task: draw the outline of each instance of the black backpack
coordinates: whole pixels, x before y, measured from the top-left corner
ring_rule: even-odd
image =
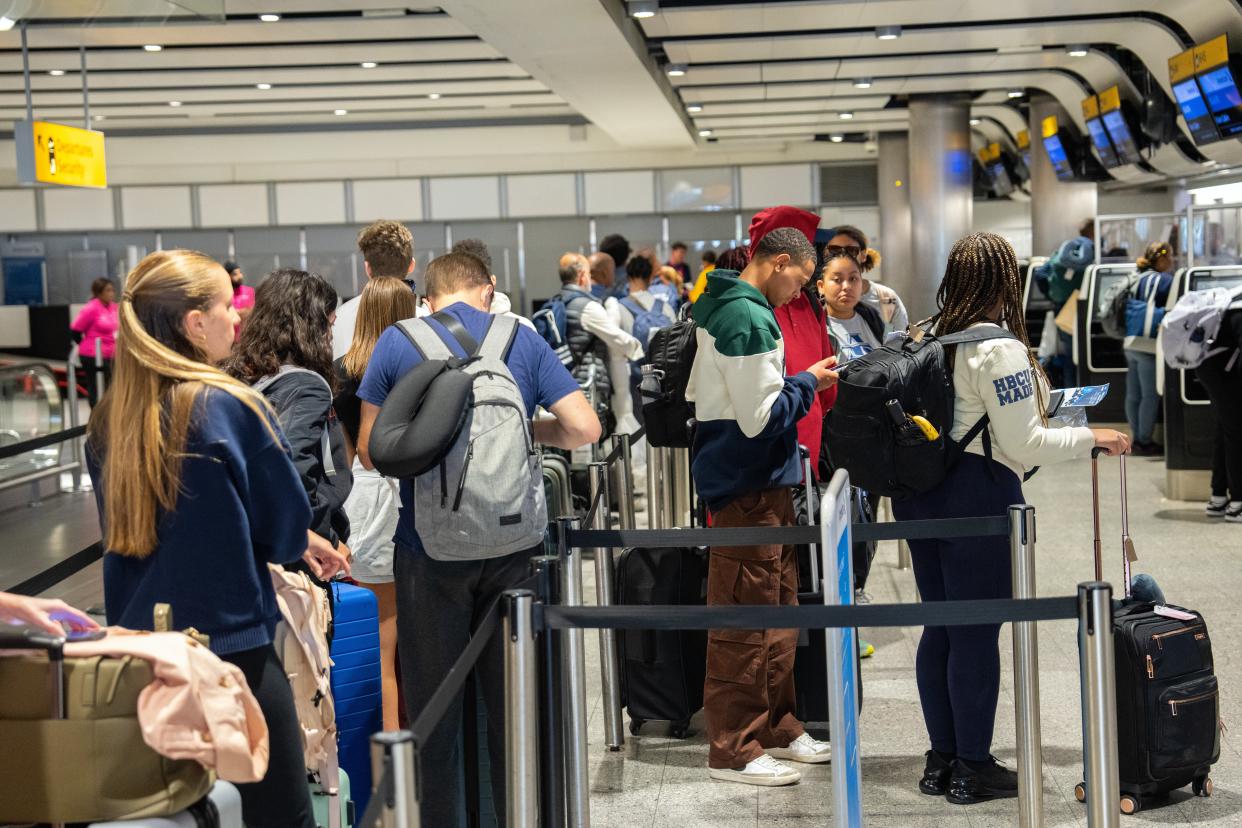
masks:
[[[986,416],[982,417],[957,444],[946,436],[953,423],[954,389],[943,350],[948,346],[1001,338],[1019,340],[1012,332],[993,326],[966,330],[939,338],[921,333],[872,351],[847,363],[839,374],[837,401],[826,417],[823,434],[828,463],[833,468],[846,468],[852,484],[877,495],[901,498],[928,491],[941,483],[966,446],[983,431],[987,449]],[[909,417],[916,415],[926,418],[938,433],[932,440]]]
[[[695,411],[693,404],[686,400],[686,391],[697,350],[697,326],[691,318],[684,318],[673,324],[656,330],[648,344],[640,388],[645,433],[649,444],[656,447],[689,448],[692,444]]]

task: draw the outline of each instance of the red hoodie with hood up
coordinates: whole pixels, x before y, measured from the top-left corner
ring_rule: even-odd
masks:
[[[786,375],[791,376],[804,371],[811,365],[833,355],[822,309],[804,290],[790,303],[775,309],[775,316],[784,339]],[[790,206],[779,206],[760,211],[753,216],[749,229],[750,251],[754,250],[759,241],[770,231],[783,227],[792,227],[799,230],[813,243],[820,219],[816,214]],[[822,420],[836,400],[837,390],[835,385],[816,395],[809,412],[798,424],[798,442],[810,450],[812,472],[817,478],[822,437]]]

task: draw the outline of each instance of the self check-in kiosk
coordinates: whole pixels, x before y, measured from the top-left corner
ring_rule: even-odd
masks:
[[[1078,302],[1074,342],[1074,362],[1077,368],[1079,386],[1110,384],[1109,393],[1101,403],[1090,410],[1090,417],[1093,422],[1125,423],[1125,384],[1127,368],[1122,341],[1106,335],[1100,321],[1106,311],[1105,300],[1111,288],[1129,279],[1137,271],[1134,263],[1090,265],[1085,274]]]
[[[1167,496],[1176,499],[1206,499],[1217,428],[1215,414],[1210,406],[1207,393],[1198,381],[1194,371],[1171,369],[1161,357],[1160,363],[1163,374],[1163,398]],[[1182,269],[1176,274],[1170,293],[1167,307],[1172,308],[1179,297],[1190,291],[1219,287],[1242,287],[1242,266],[1205,266]]]
[[[1032,257],[1023,271],[1024,279],[1023,308],[1027,334],[1031,347],[1037,349],[1041,341],[1048,312],[1053,309],[1053,303],[1034,284],[1033,273],[1036,268],[1046,263],[1048,257]]]

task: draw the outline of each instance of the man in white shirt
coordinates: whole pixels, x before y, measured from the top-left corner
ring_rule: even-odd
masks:
[[[389,220],[378,220],[359,232],[356,244],[363,256],[366,274],[369,279],[387,277],[405,279],[415,270],[414,240],[408,228],[400,222]],[[360,297],[355,297],[339,305],[332,331],[334,360],[344,356],[351,344],[355,327]]]
[[[636,339],[621,328],[615,312],[610,314],[605,305],[591,295],[591,270],[587,258],[579,253],[567,252],[559,260],[559,274],[562,286],[561,297],[566,309],[566,339],[575,358],[573,373],[578,382],[585,387],[594,367],[595,397],[600,402],[599,408],[610,408],[615,412],[614,398],[618,391],[628,392],[628,365],[623,360],[637,360],[643,356],[643,347]],[[614,372],[610,355],[613,351],[622,357],[622,372]],[[614,414],[619,429],[621,417]]]

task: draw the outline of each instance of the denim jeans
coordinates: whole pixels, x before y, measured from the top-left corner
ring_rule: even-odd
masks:
[[[1126,416],[1135,442],[1151,443],[1159,404],[1159,398],[1156,388],[1156,355],[1125,348],[1125,356],[1128,368],[1125,406]]]

